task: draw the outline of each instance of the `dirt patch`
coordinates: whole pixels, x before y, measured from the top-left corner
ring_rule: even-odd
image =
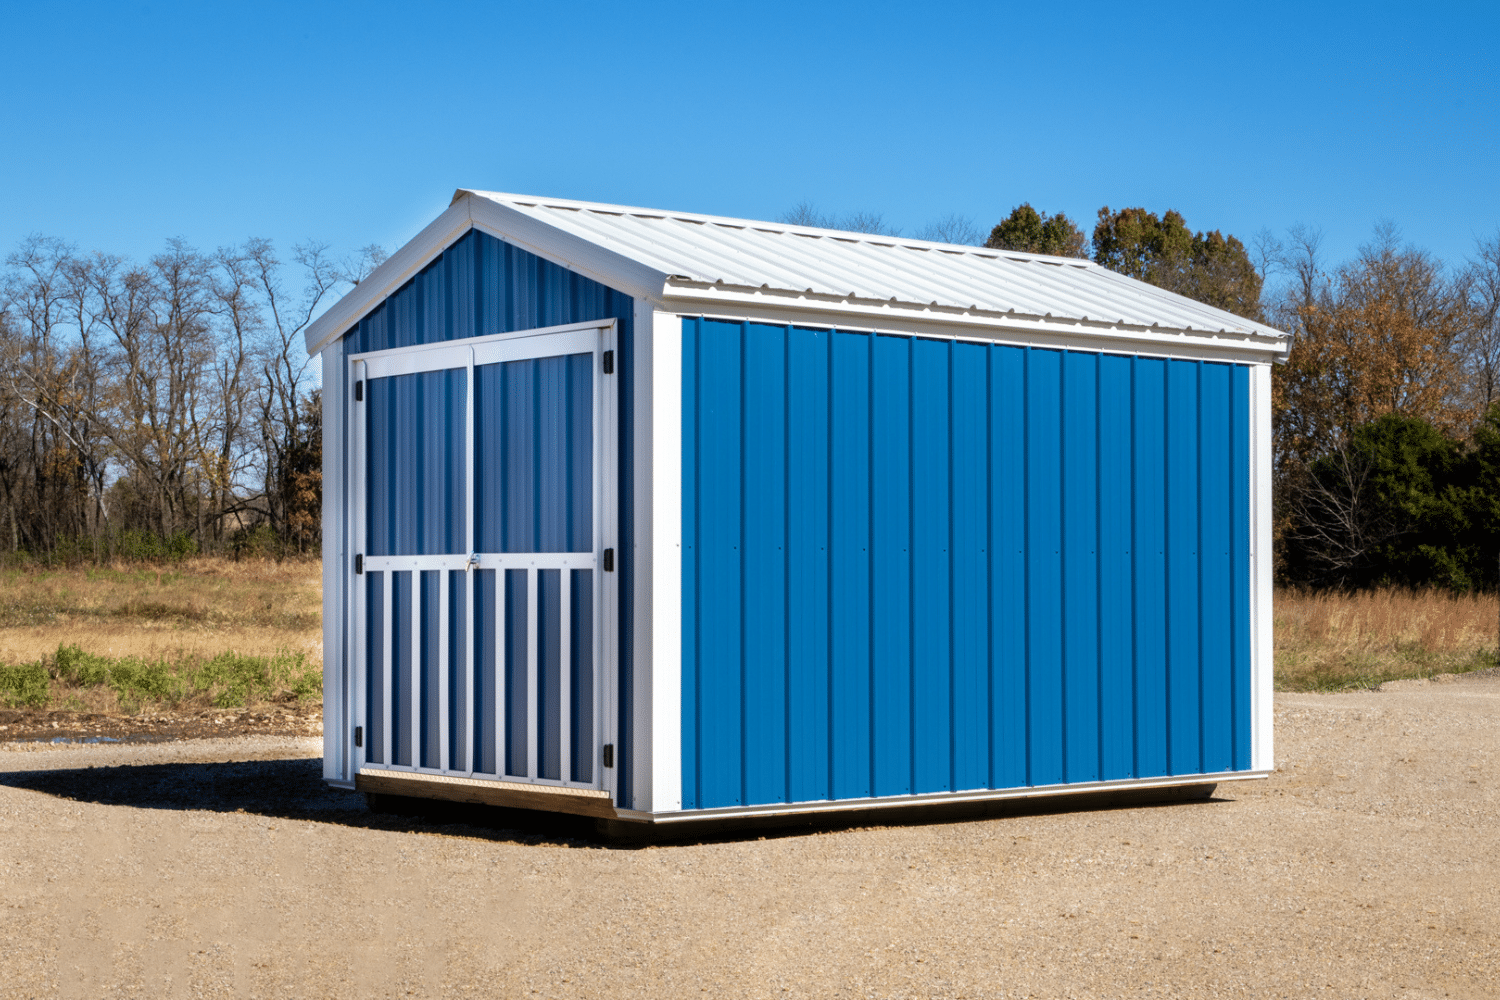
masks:
[[[153,742],[255,735],[295,736],[317,736],[322,734],[321,706],[315,705],[263,707],[250,710],[208,710],[191,713],[162,713],[139,715],[60,711],[0,710],[0,742],[41,742],[48,743]]]

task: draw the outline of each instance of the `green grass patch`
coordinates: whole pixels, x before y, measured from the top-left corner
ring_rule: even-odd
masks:
[[[304,654],[281,651],[270,656],[251,656],[228,651],[209,658],[187,657],[151,660],[137,657],[112,657],[90,653],[75,645],[60,645],[56,653],[39,661],[8,667],[0,665],[0,702],[7,707],[70,707],[92,700],[84,696],[89,692],[111,692],[120,710],[130,713],[157,707],[177,708],[194,705],[231,708],[264,701],[307,700],[321,696],[321,666],[309,663]]]
[[[1340,657],[1320,659],[1283,651],[1276,657],[1276,690],[1324,693],[1375,688],[1388,681],[1431,678],[1440,674],[1461,674],[1500,666],[1500,659],[1493,650],[1479,650],[1463,655],[1437,653],[1412,645],[1404,645],[1388,653],[1352,652]]]
[[[50,699],[50,679],[47,669],[40,663],[35,662],[12,666],[0,665],[0,704],[7,708],[36,708],[45,706]]]

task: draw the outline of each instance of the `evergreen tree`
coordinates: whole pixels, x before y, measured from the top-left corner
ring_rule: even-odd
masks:
[[[1015,208],[1004,220],[993,228],[985,246],[989,248],[1068,257],[1087,258],[1087,240],[1082,230],[1062,212],[1050,215],[1040,213],[1027,202]]]
[[[1261,319],[1261,279],[1240,239],[1215,231],[1192,233],[1181,214],[1170,210],[1160,217],[1142,208],[1129,208],[1114,212],[1107,206],[1100,208],[1093,236],[1093,259],[1105,267],[1250,319]]]

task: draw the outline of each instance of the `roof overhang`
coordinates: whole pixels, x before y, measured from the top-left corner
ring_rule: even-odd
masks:
[[[941,336],[1051,348],[1081,348],[1101,351],[1206,360],[1285,362],[1290,340],[1276,331],[1250,333],[1193,331],[1008,312],[1004,313],[930,305],[746,288],[669,278],[657,306],[666,311],[769,322],[830,326],[851,330],[864,329],[921,336]]]
[[[936,336],[947,336],[1049,347],[1086,346],[1094,350],[1222,360],[1285,362],[1292,339],[1281,331],[1247,321],[1243,330],[1184,329],[960,307],[762,287],[752,288],[670,274],[507,205],[492,195],[459,188],[447,210],[306,328],[305,339],[309,354],[319,353],[473,228],[666,311]],[[1160,290],[1109,272],[1120,284],[1118,295],[1163,294]]]
[[[653,301],[660,300],[668,275],[593,243],[557,229],[499,203],[460,188],[448,209],[308,326],[304,337],[309,355],[317,354],[410,280],[471,229],[477,229],[630,296]]]

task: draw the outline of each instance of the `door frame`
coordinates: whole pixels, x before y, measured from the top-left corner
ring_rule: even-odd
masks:
[[[618,364],[604,372],[605,351],[618,358],[618,320],[597,320],[348,355],[350,390],[345,396],[349,449],[349,487],[344,493],[349,558],[343,571],[348,575],[346,615],[350,624],[351,669],[346,690],[346,741],[354,774],[366,768],[556,787],[604,789],[616,800],[623,760],[605,768],[602,752],[605,745],[617,746],[619,679],[619,571],[604,571],[604,549],[618,550],[618,459],[619,415]],[[366,616],[368,573],[401,571],[386,561],[409,563],[409,570],[465,570],[475,549],[474,368],[479,365],[586,352],[593,352],[594,407],[593,553],[572,553],[579,567],[594,569],[594,663],[595,739],[592,784],[568,781],[567,759],[561,761],[563,780],[522,777],[505,774],[505,719],[500,713],[504,683],[503,652],[497,649],[497,710],[495,727],[497,775],[463,769],[367,762],[368,738],[353,746],[354,725],[368,727],[366,716],[368,661]],[[454,368],[467,368],[465,407],[465,554],[372,557],[366,555],[367,463],[367,415],[362,382],[374,378]],[[450,764],[447,679],[449,655],[446,627],[439,630],[439,713],[441,764]],[[473,692],[475,657],[472,601],[467,603],[466,651],[467,691]],[[503,573],[511,558],[481,557],[476,567]],[[355,573],[355,553],[365,562],[379,558],[381,565]],[[393,665],[389,654],[383,658],[388,678]],[[465,584],[472,595],[472,577],[465,572]],[[389,691],[383,703],[391,711]],[[527,649],[535,657],[535,641]],[[387,603],[392,586],[386,582]]]

